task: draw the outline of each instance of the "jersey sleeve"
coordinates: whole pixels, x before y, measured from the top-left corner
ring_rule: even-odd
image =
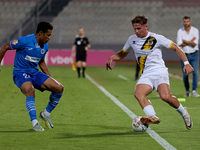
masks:
[[[131,45],[130,42],[130,36],[129,38],[126,42],[123,48],[123,51],[128,53],[129,51],[130,53],[130,49],[129,49]]]
[[[88,37],[87,39],[86,37],[87,41],[87,45],[90,44]]]
[[[47,42],[45,45],[45,52],[43,56],[44,59],[46,55],[46,54],[48,51],[49,46]]]
[[[160,45],[169,49],[170,49],[173,43],[174,42],[169,39],[161,35],[158,35],[158,38],[157,38]]]
[[[21,37],[17,39],[11,41],[10,44],[13,50],[14,49],[19,49],[17,50],[22,49],[27,45],[28,41],[27,38],[23,37]]]
[[[75,38],[74,43],[74,45],[77,45],[77,38]]]

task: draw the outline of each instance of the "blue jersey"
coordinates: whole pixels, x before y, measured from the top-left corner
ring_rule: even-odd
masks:
[[[37,71],[38,71],[37,65],[38,65],[41,59],[45,57],[45,55],[48,50],[48,45],[47,43],[45,44],[38,45],[38,43],[36,39],[35,34],[31,34],[24,37],[21,37],[17,39],[10,42],[12,49],[16,49],[16,53],[14,63],[14,70],[13,74],[16,72],[26,72],[33,73]]]

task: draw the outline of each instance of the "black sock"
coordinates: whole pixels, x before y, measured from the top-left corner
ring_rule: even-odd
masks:
[[[85,69],[87,68],[83,67],[82,70],[82,76],[85,77]]]
[[[77,67],[78,76],[80,79],[80,69],[81,68]]]

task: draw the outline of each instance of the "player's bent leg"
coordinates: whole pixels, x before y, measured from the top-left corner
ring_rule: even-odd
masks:
[[[48,116],[44,115],[44,111],[42,112],[40,112],[40,118],[44,121],[47,128],[52,129],[53,129],[53,124],[52,124],[50,115]]]
[[[189,130],[193,128],[193,123],[191,118],[188,112],[182,105],[181,103],[180,106],[176,109],[175,109],[182,117],[185,123],[187,129]]]
[[[44,120],[45,121],[45,125],[50,129],[54,128],[53,127],[53,123],[52,125],[50,114],[59,103],[60,99],[62,95],[62,94],[55,93],[51,93],[49,102],[46,108],[43,112],[40,112],[40,118]]]
[[[21,92],[27,97],[31,96],[35,97],[35,90],[31,82],[27,81],[29,82],[25,82],[21,85],[20,89],[21,87]]]
[[[151,102],[145,97],[152,92],[152,87],[150,85],[144,84],[137,84],[135,88],[135,92],[134,95],[136,99],[137,99],[139,103],[142,108],[143,110],[145,106],[151,105]]]
[[[26,108],[29,114],[30,118],[32,122],[34,132],[35,131],[44,131],[44,130],[40,125],[37,119],[36,115],[35,100],[35,90],[31,82],[27,81],[29,82],[24,82],[21,86],[21,90],[23,94],[27,97],[26,100]]]
[[[49,102],[46,108],[43,112],[40,113],[40,118],[44,120],[45,121],[45,125],[50,129],[54,128],[53,127],[53,123],[52,125],[50,114],[59,103],[61,97],[63,92],[63,88],[64,89],[62,85],[57,81],[52,78],[50,78],[46,80],[43,85],[44,86],[49,90],[52,91],[52,92],[49,98]]]
[[[160,96],[160,98],[171,106],[176,109],[178,108],[180,104],[177,98],[171,95],[170,88],[170,86],[168,84],[164,83],[162,84],[160,84],[157,89],[158,92]]]
[[[189,131],[191,128],[192,130],[193,124],[192,120],[188,112],[180,103],[176,97],[171,95],[169,85],[165,84],[162,84],[158,86],[158,91],[160,96],[163,101],[167,102],[170,106],[174,107],[177,112],[183,117],[186,127]]]
[[[189,130],[193,128],[193,123],[191,118],[187,110],[186,109],[186,114],[182,116],[183,118],[187,129]]]
[[[54,128],[53,127],[53,123],[52,125],[50,114],[58,104],[60,99],[62,95],[62,94],[55,93],[51,93],[49,102],[46,108],[43,112],[40,113],[40,118],[41,118],[45,121],[45,125],[50,129]]]
[[[63,85],[56,80],[51,77],[50,77],[42,84],[41,88],[44,90],[48,90],[52,92],[62,94],[64,89]]]
[[[152,124],[156,124],[160,123],[160,119],[157,117],[153,107],[150,101],[150,100],[147,99],[146,96],[151,93],[152,89],[152,87],[150,85],[146,84],[137,84],[135,90],[135,96],[138,101],[144,112],[147,116],[148,117],[141,117],[140,120],[143,124],[147,125]]]

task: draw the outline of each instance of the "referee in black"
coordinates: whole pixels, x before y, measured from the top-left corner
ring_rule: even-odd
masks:
[[[78,37],[75,38],[75,41],[72,47],[71,57],[73,58],[75,49],[76,51],[76,63],[78,75],[78,78],[80,78],[80,71],[82,67],[82,75],[83,79],[85,76],[86,62],[87,52],[88,50],[91,46],[87,37],[84,36],[84,30],[83,28],[79,28],[78,33]]]

